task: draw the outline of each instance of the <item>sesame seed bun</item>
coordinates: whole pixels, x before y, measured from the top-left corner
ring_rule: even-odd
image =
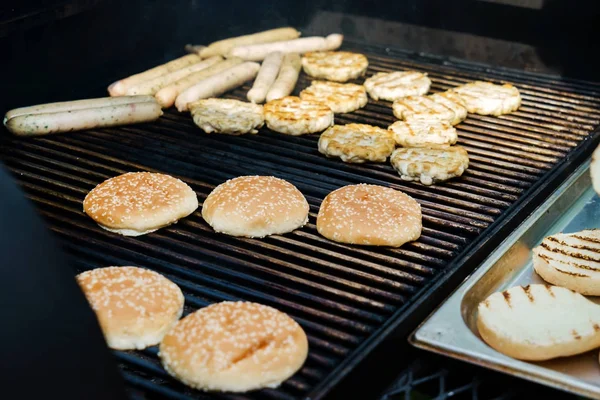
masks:
[[[376,185],[359,184],[346,186],[336,190],[327,195],[321,205],[317,219],[317,229],[320,234],[329,239],[337,242],[361,245],[388,246],[397,247],[417,239],[421,236],[422,224],[421,206],[414,199],[398,190]]]
[[[97,317],[107,343],[110,348],[120,350],[141,349],[158,344],[166,333],[178,321],[182,314],[184,302],[184,296],[178,286],[160,274],[143,268],[125,266],[100,268],[81,273],[76,278]]]
[[[122,175],[108,179],[91,190],[83,201],[84,212],[104,229],[127,236],[137,236],[149,233],[174,223],[194,212],[198,206],[198,201],[195,192],[186,184],[180,180],[164,174],[144,172],[135,172]]]
[[[309,205],[302,193],[292,184],[284,180],[271,176],[242,176],[227,181],[216,187],[209,195],[203,204],[202,211],[203,218],[215,231],[233,236],[254,237],[260,238],[270,235],[290,232],[305,225],[308,220]]]
[[[308,341],[303,329],[292,319],[284,313],[268,306],[247,302],[221,302],[199,310],[183,318],[163,339],[159,348],[159,356],[166,372],[190,387],[206,391],[218,391],[241,392],[267,387],[275,388],[301,368],[306,359],[308,351]]]

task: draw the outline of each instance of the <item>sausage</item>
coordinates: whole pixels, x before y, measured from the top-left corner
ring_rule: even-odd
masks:
[[[188,53],[193,54],[199,54],[201,50],[205,49],[208,46],[201,45],[197,45],[187,44],[184,46],[184,50]]]
[[[200,56],[204,58],[216,55],[225,55],[232,49],[235,47],[263,43],[267,43],[293,39],[299,38],[300,34],[296,29],[289,27],[284,27],[242,36],[222,40],[211,43],[208,47],[200,51]]]
[[[159,90],[195,72],[197,72],[207,68],[223,60],[223,58],[219,56],[215,56],[210,58],[203,60],[198,63],[183,68],[144,82],[138,85],[128,88],[126,92],[127,95],[154,95]]]
[[[279,73],[276,80],[269,90],[266,96],[266,100],[270,101],[285,97],[292,93],[297,83],[301,67],[301,56],[297,53],[287,53],[284,57]]]
[[[129,87],[137,85],[145,81],[153,79],[173,71],[178,70],[201,61],[201,57],[196,54],[189,54],[140,73],[131,76],[112,83],[108,88],[108,92],[110,96],[119,96],[126,95],[126,92]]]
[[[159,90],[155,95],[155,97],[160,105],[164,108],[169,108],[174,104],[177,97],[180,93],[204,79],[237,65],[243,63],[243,60],[236,58],[230,58],[232,59],[225,60],[203,70],[193,73],[170,85]]]
[[[188,103],[201,99],[217,97],[226,92],[233,89],[254,78],[257,74],[260,67],[259,63],[249,62],[245,62],[202,80],[195,85],[187,89],[177,97],[175,104],[179,111],[188,111]]]
[[[260,103],[264,102],[268,91],[277,78],[283,59],[283,52],[273,52],[266,56],[261,66],[252,88],[247,92],[247,99],[253,103]]]
[[[269,43],[241,46],[233,48],[227,55],[229,57],[239,57],[248,61],[262,61],[270,52],[279,51],[286,53],[298,53],[302,54],[311,51],[320,51],[335,50],[341,46],[343,39],[343,35],[339,34],[331,34],[326,37],[317,37],[319,36],[301,38],[292,40]]]
[[[20,108],[9,111],[4,118],[4,124],[11,133],[20,136],[36,136],[62,132],[74,131],[102,127],[106,127],[154,121],[163,114],[160,106],[152,96],[123,96],[115,98],[111,97],[52,103]]]

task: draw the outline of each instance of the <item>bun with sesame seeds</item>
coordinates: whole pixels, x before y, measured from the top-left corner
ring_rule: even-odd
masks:
[[[118,350],[140,350],[160,343],[163,337],[181,317],[184,303],[184,296],[178,286],[160,274],[143,268],[125,266],[100,268],[84,272],[78,275],[76,279],[97,317],[107,343],[110,348]]]
[[[320,234],[329,239],[337,242],[361,245],[386,246],[398,247],[408,242],[416,240],[420,237],[422,229],[422,217],[420,204],[412,198],[400,191],[391,188],[375,185],[359,184],[342,187],[328,194],[322,202],[317,218],[317,229]]]
[[[216,187],[203,202],[202,215],[205,221],[217,232],[223,233],[234,236],[261,238],[270,235],[287,233],[305,225],[308,220],[309,205],[302,193],[292,184],[284,180],[271,176],[241,176],[227,181]]]
[[[185,183],[180,180],[165,174],[145,172],[132,172],[108,179],[91,190],[83,201],[84,212],[92,218],[101,227],[106,230],[128,236],[137,236],[149,233],[174,223],[194,212],[198,206],[198,201],[195,192]]]
[[[251,302],[220,302],[201,309],[181,319],[163,339],[159,348],[159,356],[163,366],[169,374],[192,388],[207,391],[242,392],[263,388],[275,388],[301,368],[307,358],[308,350],[308,343],[306,335],[300,325],[287,315],[271,307]]]

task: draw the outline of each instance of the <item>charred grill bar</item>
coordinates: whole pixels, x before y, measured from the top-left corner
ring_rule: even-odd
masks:
[[[185,314],[217,301],[243,299],[271,305],[295,318],[309,334],[310,356],[302,370],[279,388],[244,395],[203,393],[189,389],[168,376],[159,363],[155,349],[115,353],[133,398],[209,399],[265,399],[320,398],[361,393],[362,398],[374,398],[390,382],[377,378],[402,373],[400,381],[387,392],[389,400],[431,381],[424,391],[444,395],[453,388],[486,388],[485,380],[474,385],[466,378],[437,384],[456,375],[436,366],[446,361],[424,354],[409,350],[405,336],[538,204],[600,143],[600,83],[536,73],[404,50],[351,39],[362,26],[334,13],[323,19],[333,27],[311,23],[301,11],[283,22],[280,14],[268,14],[253,25],[233,26],[230,32],[216,32],[208,10],[205,25],[197,27],[188,20],[173,36],[176,46],[157,33],[148,39],[142,16],[125,43],[138,36],[145,57],[132,57],[124,63],[108,58],[105,66],[94,62],[78,77],[66,68],[67,83],[43,86],[24,52],[6,70],[14,74],[21,58],[24,72],[8,82],[13,102],[2,110],[31,103],[103,95],[107,83],[152,65],[156,58],[173,58],[182,54],[189,37],[211,40],[284,25],[307,26],[317,35],[331,33],[339,27],[348,31],[342,49],[365,54],[369,60],[368,76],[381,71],[413,69],[429,74],[433,93],[474,80],[514,83],[523,96],[520,110],[502,117],[471,115],[457,127],[460,144],[469,151],[470,167],[461,178],[429,187],[401,180],[389,163],[352,165],[318,154],[317,135],[293,137],[262,130],[258,134],[235,137],[203,133],[188,116],[169,109],[156,123],[28,139],[14,138],[4,131],[0,135],[0,156],[72,256],[79,271],[110,265],[136,265],[158,270],[181,287],[186,297]],[[102,230],[82,212],[82,199],[96,184],[121,173],[140,170],[164,172],[187,181],[202,202],[215,186],[232,177],[251,174],[274,175],[290,181],[304,193],[311,207],[308,226],[291,234],[258,240],[216,235],[197,213],[168,228],[137,238],[122,237]],[[419,240],[396,249],[347,246],[329,241],[317,233],[314,220],[323,197],[339,186],[369,182],[399,189],[421,202],[423,213],[423,234]],[[366,107],[350,114],[336,115],[336,123],[365,123],[385,128],[395,120],[389,103],[370,100]],[[74,2],[64,13],[81,12],[84,21],[102,1]],[[14,19],[0,26],[5,41],[13,41],[21,23]],[[223,96],[244,100],[250,84]],[[484,391],[465,389],[468,397],[485,398]],[[295,94],[311,83],[302,73]],[[111,16],[116,1],[97,11]],[[392,357],[395,371],[379,371]],[[464,373],[479,375],[481,370],[469,366]],[[152,13],[134,2],[132,8],[139,6],[144,18]],[[112,50],[98,47],[97,37],[95,45],[101,56]],[[515,36],[526,19],[516,21]],[[116,34],[107,41],[118,47]],[[420,23],[413,14],[408,23]],[[92,57],[82,51],[81,60]]]

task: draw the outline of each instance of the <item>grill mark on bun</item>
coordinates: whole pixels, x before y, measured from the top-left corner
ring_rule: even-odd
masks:
[[[600,253],[600,248],[595,247],[591,247],[584,244],[580,244],[568,243],[557,238],[552,236],[548,236],[550,237],[544,238],[548,241],[560,244],[561,245],[570,247],[576,249],[587,250],[593,252]],[[596,243],[583,238],[584,237],[574,237],[579,240],[584,241],[588,241],[592,243]],[[597,243],[600,244],[600,242]]]
[[[531,302],[535,302],[535,301],[534,297],[530,291],[530,285],[526,285],[528,286],[523,287],[523,290],[527,296],[530,301]]]
[[[577,331],[573,329],[571,333],[572,333],[573,337],[577,340],[580,340],[581,338],[581,337]]]
[[[511,301],[511,297],[509,292],[507,291],[503,291],[502,294],[504,299],[510,308],[512,308]]]
[[[573,238],[576,238],[580,240],[589,242],[594,243],[600,244],[600,238],[595,238],[586,236],[576,235],[572,235]],[[590,229],[590,231],[594,231],[598,229]]]
[[[553,268],[558,272],[562,273],[563,274],[574,276],[576,277],[589,278],[590,276],[585,274],[572,272],[568,271],[562,270],[554,266]]]
[[[597,258],[573,251],[568,250],[550,246],[546,243],[542,242],[541,247],[542,247],[550,252],[554,253],[561,254],[571,257],[588,261],[600,262],[600,258]],[[566,244],[565,244],[565,246],[571,246]],[[600,256],[600,251],[598,253]]]
[[[544,254],[538,254],[538,258],[539,257],[548,263],[550,263],[550,261],[562,264],[571,266],[575,268],[592,271],[600,271],[600,268],[596,268],[589,266],[581,264],[570,262],[560,260],[553,258],[548,255]],[[555,268],[556,270],[556,267],[552,267]]]
[[[594,331],[598,332],[599,330],[600,332],[600,325],[596,324],[593,324],[593,327]]]
[[[544,285],[544,286],[549,293],[552,297],[555,297],[555,295],[553,291],[552,290],[552,286],[548,285]]]

